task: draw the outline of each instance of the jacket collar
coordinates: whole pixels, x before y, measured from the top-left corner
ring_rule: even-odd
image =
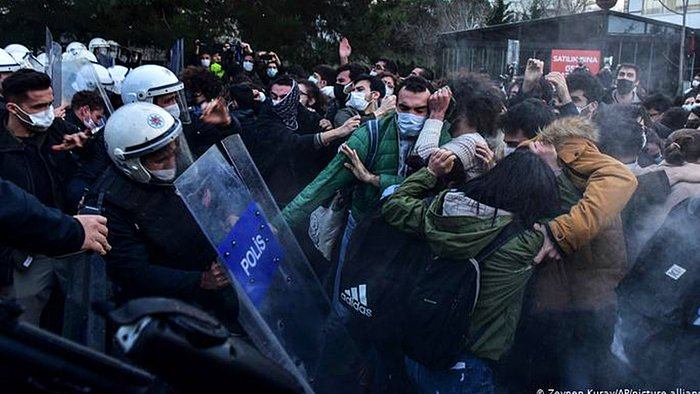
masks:
[[[7,123],[10,115],[9,111],[2,111],[0,114],[0,150],[6,151],[11,150],[16,150],[23,149],[24,145],[23,141],[12,134],[7,126]],[[43,145],[46,138],[48,131],[46,133],[42,133],[38,135],[39,146]]]

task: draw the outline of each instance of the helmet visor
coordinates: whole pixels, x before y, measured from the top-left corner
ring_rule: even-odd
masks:
[[[159,149],[140,157],[139,160],[144,169],[149,173],[151,179],[148,183],[159,184],[172,184],[193,162],[193,158],[188,147],[184,133],[180,133],[178,137],[167,142],[164,146]]]

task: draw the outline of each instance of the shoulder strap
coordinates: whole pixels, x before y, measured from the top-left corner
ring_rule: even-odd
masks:
[[[483,262],[504,245],[516,236],[522,232],[522,228],[520,224],[513,220],[501,230],[497,236],[483,249],[479,253],[474,259],[479,263]]]
[[[367,122],[368,133],[369,139],[369,143],[367,159],[365,163],[365,167],[369,170],[372,168],[375,163],[378,150],[379,142],[379,125],[377,119],[372,119]]]

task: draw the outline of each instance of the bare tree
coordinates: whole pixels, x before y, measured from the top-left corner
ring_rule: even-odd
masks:
[[[478,0],[454,0],[450,1],[444,1],[439,3],[436,8],[436,13],[438,20],[438,29],[440,32],[464,30],[482,27],[489,14],[491,8],[488,1]]]

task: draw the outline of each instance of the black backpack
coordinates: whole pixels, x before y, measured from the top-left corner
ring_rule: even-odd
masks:
[[[478,299],[480,280],[480,263],[523,230],[514,222],[505,227],[494,240],[475,257],[465,261],[434,258],[426,242],[411,234],[401,232],[388,224],[381,216],[381,207],[376,207],[363,218],[356,228],[349,244],[345,263],[341,274],[339,299],[350,311],[350,317],[346,324],[351,335],[360,341],[381,342],[400,341],[406,355],[425,366],[436,369],[446,369],[453,365],[463,349],[466,342],[470,316]]]

